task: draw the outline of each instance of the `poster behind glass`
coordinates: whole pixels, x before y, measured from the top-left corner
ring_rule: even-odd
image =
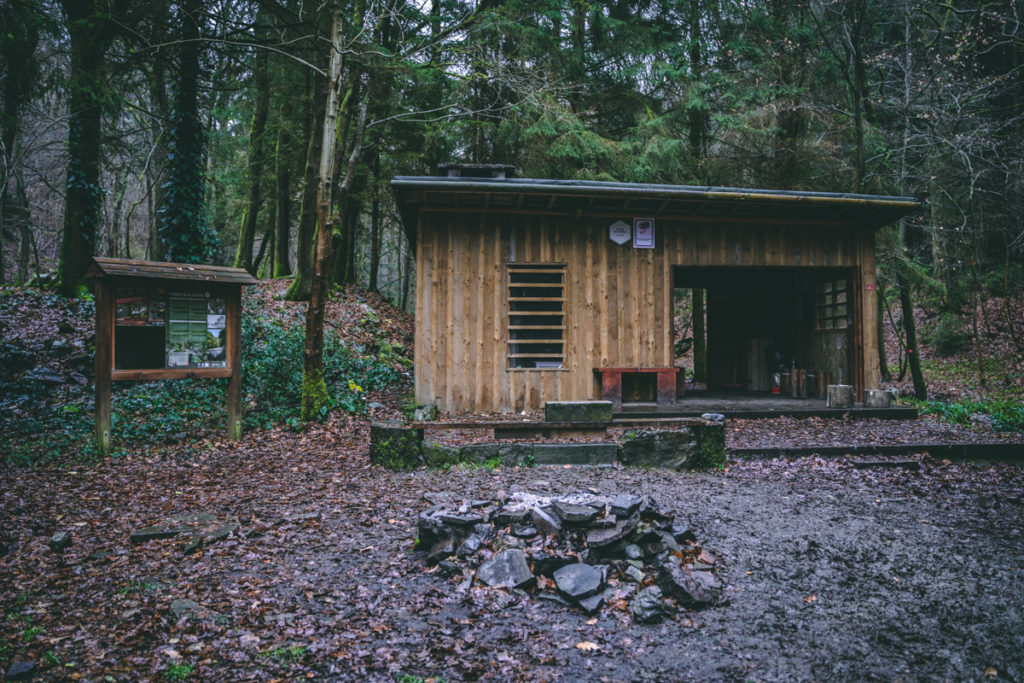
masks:
[[[118,289],[115,296],[115,369],[156,369],[227,368],[226,349],[226,300],[203,292],[179,292],[151,289],[123,287]]]

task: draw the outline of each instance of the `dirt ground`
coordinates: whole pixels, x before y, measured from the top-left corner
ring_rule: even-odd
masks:
[[[622,469],[530,468],[390,472],[367,465],[365,421],[319,427],[311,434],[265,433],[237,444],[221,443],[179,460],[132,458],[75,469],[0,469],[0,668],[27,659],[42,668],[38,680],[300,680],[567,680],[1024,680],[1024,468],[1002,465],[962,465],[923,459],[921,470],[855,469],[844,459],[765,460],[731,464],[725,472],[698,475]],[[659,625],[634,625],[625,609],[605,608],[596,618],[519,593],[473,586],[429,572],[412,552],[416,514],[430,505],[423,493],[449,491],[479,499],[520,489],[571,493],[583,488],[648,494],[693,527],[702,546],[717,556],[720,575],[728,584],[728,604],[699,612],[680,612]],[[130,545],[131,531],[190,510],[238,517],[242,529],[231,537],[190,554],[182,554],[180,538]],[[47,548],[48,537],[69,529],[75,544],[61,557]],[[173,614],[175,600],[192,600],[191,615]]]

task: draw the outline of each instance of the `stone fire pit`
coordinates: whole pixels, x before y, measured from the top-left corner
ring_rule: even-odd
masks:
[[[545,496],[518,491],[502,500],[441,500],[442,496],[435,497],[436,504],[419,514],[417,548],[426,563],[435,565],[442,576],[478,582],[491,587],[525,591],[536,598],[579,608],[591,615],[605,606],[628,610],[636,621],[653,624],[679,608],[700,609],[722,603],[724,586],[716,574],[716,559],[701,547],[690,529],[665,512],[651,498],[626,493],[606,495],[590,490],[574,494]]]

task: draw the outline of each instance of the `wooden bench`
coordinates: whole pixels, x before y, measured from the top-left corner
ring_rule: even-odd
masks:
[[[622,381],[623,375],[632,374],[656,374],[657,390],[657,405],[675,405],[677,393],[677,378],[680,368],[673,367],[635,368],[620,368],[601,367],[593,371],[601,377],[601,399],[611,401],[617,409],[622,407]]]

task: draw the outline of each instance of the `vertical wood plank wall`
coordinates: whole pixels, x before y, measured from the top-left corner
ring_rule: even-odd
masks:
[[[717,223],[663,219],[656,220],[656,249],[635,249],[630,242],[620,247],[608,239],[608,227],[616,218],[477,212],[457,213],[423,210],[418,218],[415,370],[416,398],[419,403],[436,403],[442,410],[514,412],[539,409],[545,400],[589,400],[597,397],[593,369],[601,366],[664,367],[673,365],[671,333],[672,266],[846,266],[858,268],[857,316],[854,364],[856,391],[877,387],[878,365],[875,294],[874,232],[831,226],[799,226]],[[507,278],[505,264],[511,259],[518,263],[541,262],[566,264],[565,369],[506,370],[507,336]]]

